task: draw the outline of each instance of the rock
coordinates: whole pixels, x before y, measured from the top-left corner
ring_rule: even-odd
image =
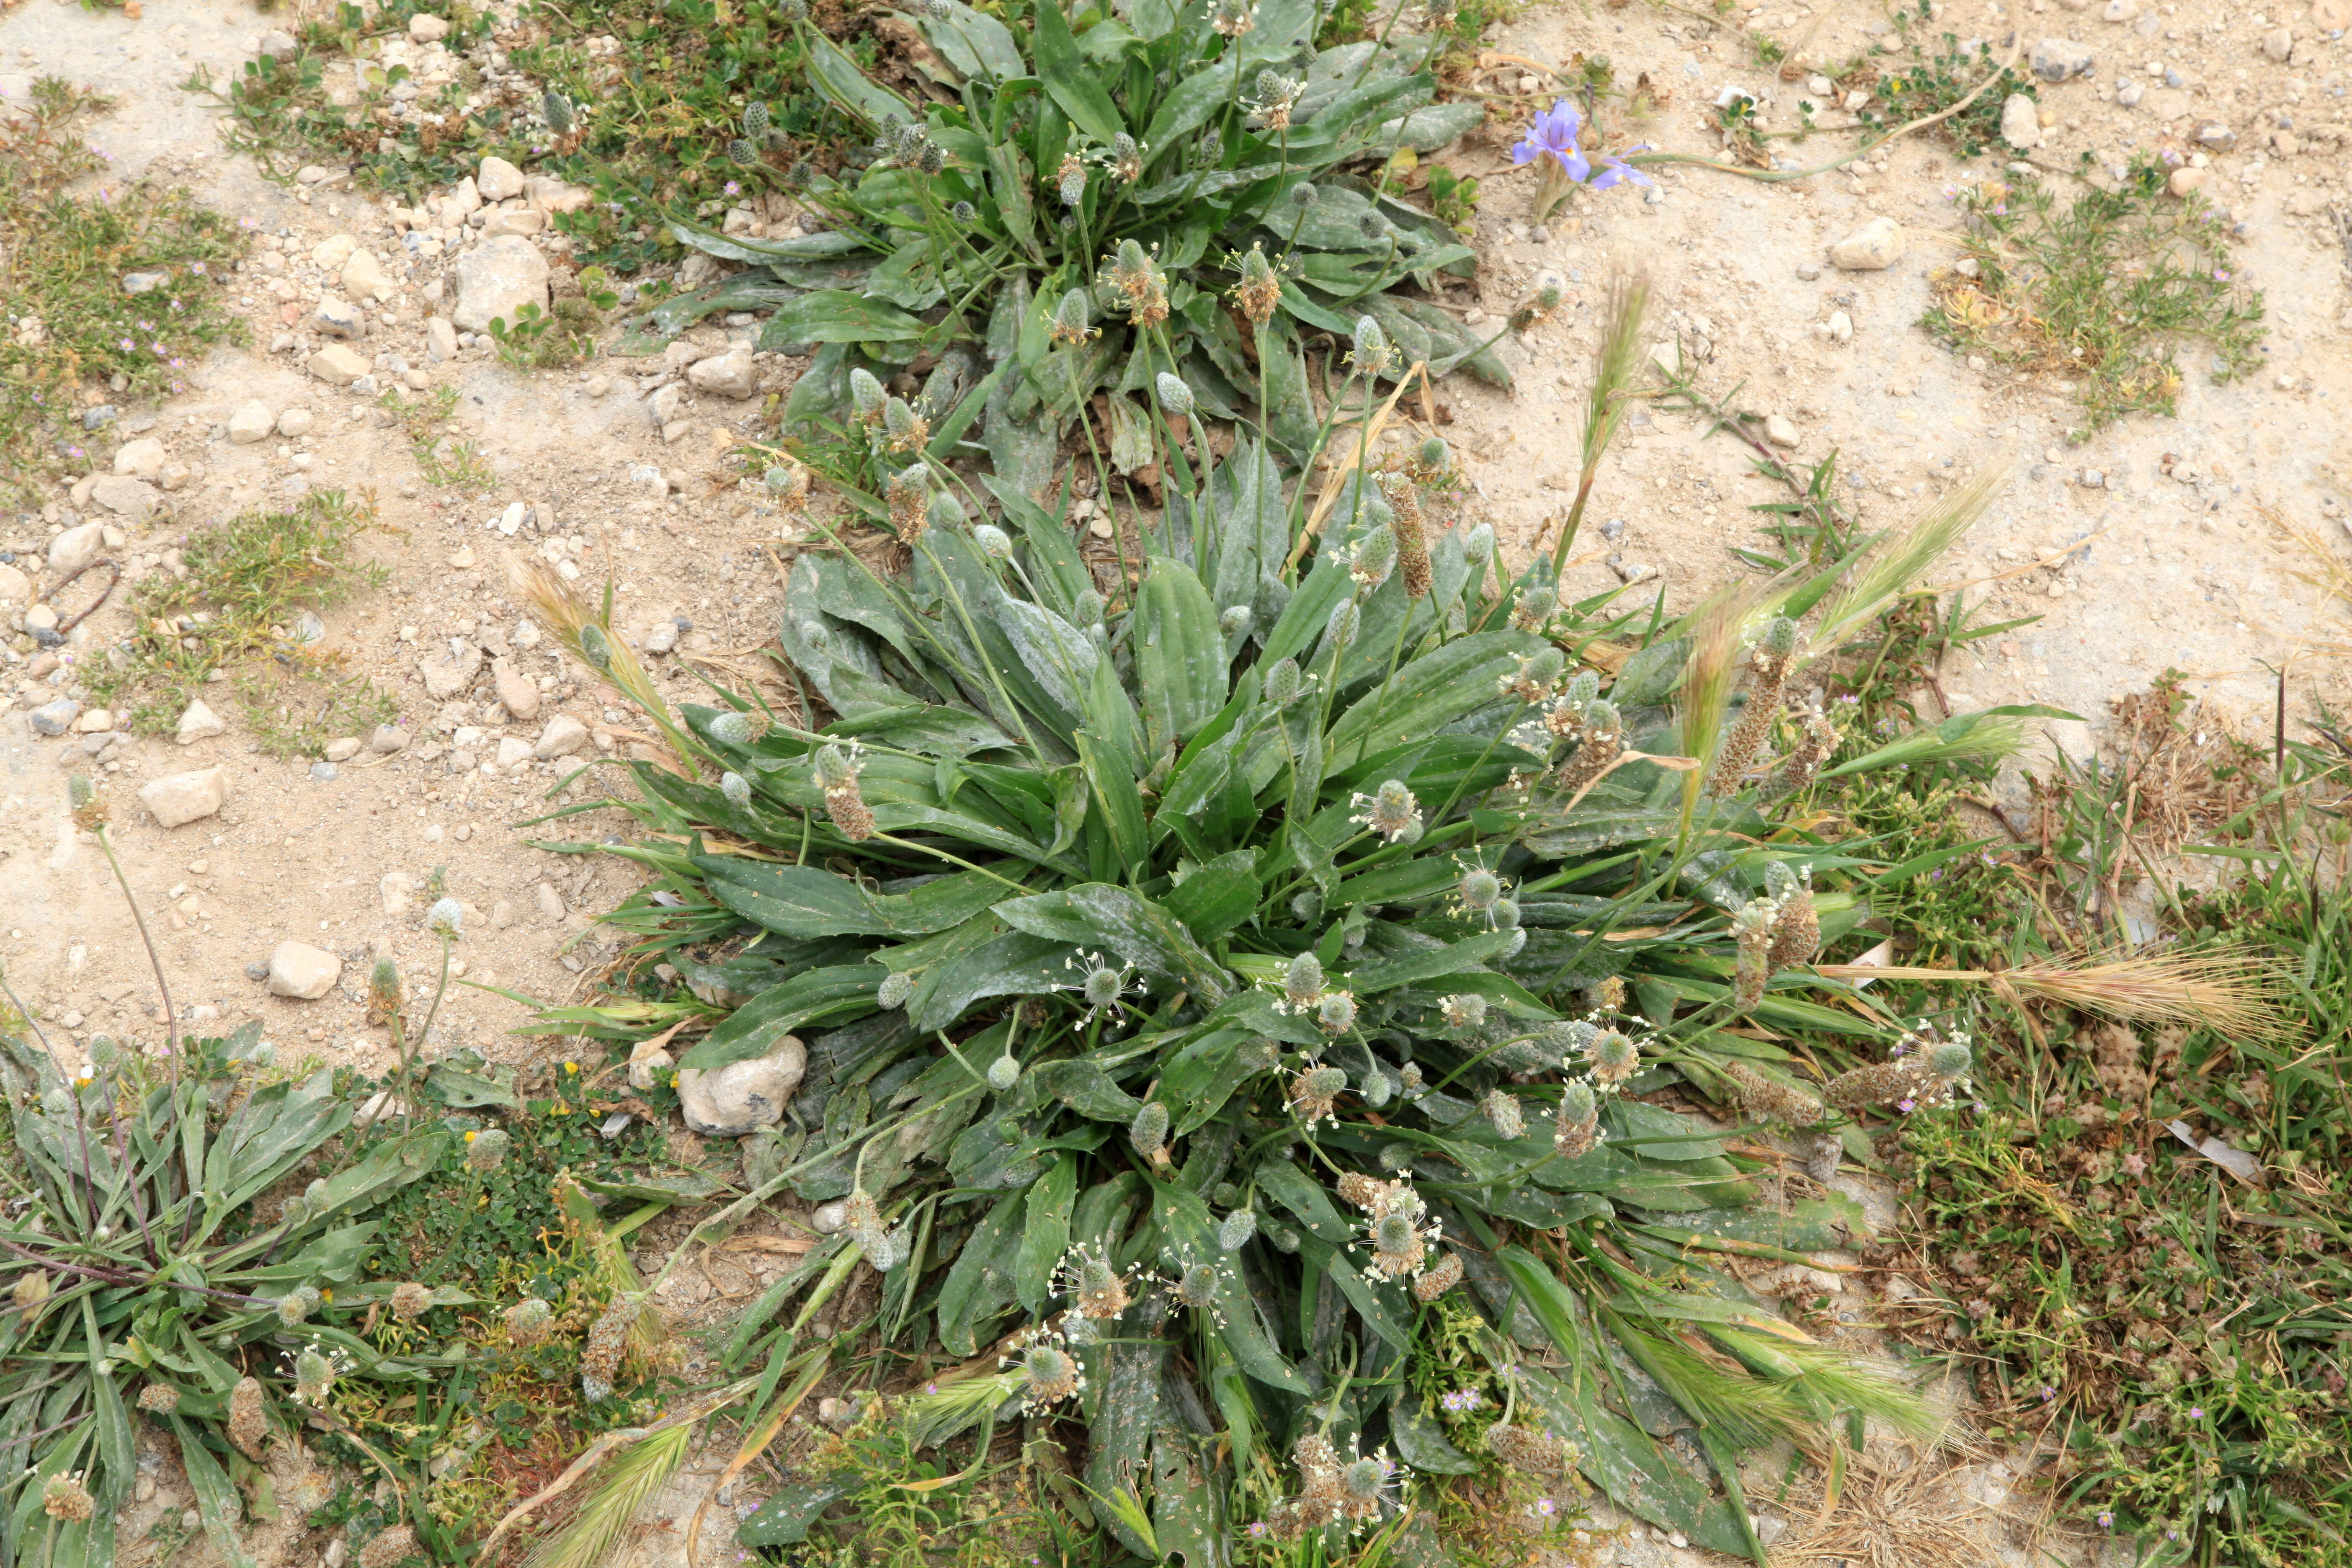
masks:
[[[367,361],[352,350],[339,344],[331,344],[311,356],[307,366],[312,374],[331,385],[347,386],[367,375],[370,368]]]
[[[646,653],[659,655],[674,652],[682,631],[674,619],[666,619],[653,624],[644,637],[643,646]]]
[[[115,454],[112,466],[115,475],[153,479],[160,476],[166,456],[164,447],[159,439],[145,437],[124,444]]]
[[[362,742],[357,736],[346,736],[331,742],[323,749],[322,754],[325,761],[334,763],[346,762],[358,755],[362,749]]]
[[[822,1235],[837,1234],[845,1227],[846,1218],[845,1201],[837,1199],[818,1205],[811,1214],[811,1227]]]
[[[806,1051],[800,1038],[786,1034],[761,1057],[708,1070],[680,1068],[677,1076],[682,1116],[689,1130],[706,1136],[739,1137],[778,1122],[805,1071]]]
[[[548,308],[548,266],[543,255],[527,240],[516,236],[499,236],[485,240],[460,258],[456,266],[457,300],[451,318],[457,328],[471,331],[484,331],[492,319],[501,319],[510,325],[520,320],[521,306],[531,303],[543,311]]]
[[[231,415],[227,426],[230,440],[235,444],[250,444],[266,439],[275,426],[275,417],[266,404],[257,399],[241,404]]]
[[[543,880],[537,884],[534,892],[534,902],[541,919],[550,925],[560,925],[566,914],[565,902],[551,883]]]
[[[355,237],[348,234],[337,234],[314,245],[310,253],[312,261],[325,272],[338,273],[359,247]]]
[[[669,490],[668,479],[656,466],[649,464],[634,465],[627,470],[626,481],[630,488],[656,500],[666,499]]]
[[[22,617],[25,629],[29,632],[45,631],[53,632],[60,620],[53,607],[46,604],[35,604],[26,610]]]
[[[369,739],[369,750],[376,753],[388,755],[399,752],[407,744],[408,737],[405,731],[395,725],[384,724],[375,727]]]
[[[2168,189],[2170,195],[2178,198],[2186,198],[2201,188],[2210,177],[2210,170],[2190,166],[2183,166],[2173,171],[2168,180]]]
[[[2291,30],[2283,26],[2271,29],[2263,35],[2261,44],[2262,52],[2273,62],[2284,64],[2291,58],[2294,41]]]
[[[723,355],[700,360],[688,370],[688,379],[698,391],[734,399],[744,399],[752,396],[757,389],[756,375],[751,350],[747,347],[739,347]]]
[[[482,159],[476,175],[477,189],[486,203],[498,203],[521,195],[524,190],[524,177],[520,168],[501,158],[492,156]]]
[[[322,760],[314,763],[310,769],[310,777],[313,782],[321,783],[331,782],[339,776],[339,769],[333,762]]]
[[[408,23],[408,33],[413,41],[422,44],[438,43],[446,37],[450,30],[450,23],[442,17],[422,13],[411,15]]]
[[[551,760],[572,754],[587,744],[590,732],[582,721],[569,714],[559,713],[549,721],[533,748],[533,756],[540,760]]]
[[[156,488],[142,480],[119,475],[101,476],[91,488],[91,497],[100,506],[140,522],[152,516],[160,502],[160,493]]]
[[[163,827],[171,828],[214,815],[220,810],[226,797],[226,775],[223,769],[216,767],[164,776],[152,781],[138,790],[138,797]]]
[[[436,701],[453,699],[467,690],[482,668],[483,657],[481,650],[459,639],[452,638],[446,651],[420,660],[418,668],[429,695]]]
[[[341,961],[334,954],[303,943],[289,941],[280,942],[269,956],[267,986],[270,994],[293,999],[318,1000],[329,994],[341,976]]]
[[[279,417],[276,426],[278,434],[288,438],[296,438],[310,434],[316,426],[316,417],[310,409],[301,407],[287,409]]]
[[[74,721],[73,729],[77,733],[92,734],[110,731],[114,726],[115,714],[109,709],[98,708],[87,710]]]
[[[2045,81],[2058,83],[2090,73],[2095,64],[2095,55],[2086,46],[2069,40],[2044,37],[2036,42],[2031,50],[2030,66],[2034,74]]]
[[[340,277],[343,290],[354,300],[378,300],[391,298],[395,289],[377,258],[368,250],[355,250],[341,271]]]
[[[2137,107],[2141,101],[2146,90],[2144,84],[2137,80],[2127,80],[2117,88],[2115,100],[2118,106],[2126,108]]]
[[[2000,121],[2000,136],[2011,147],[2021,152],[2032,151],[2042,143],[2042,132],[2035,100],[2022,93],[2012,93],[2004,100]]]
[[[677,419],[687,396],[687,388],[683,383],[671,382],[656,389],[648,399],[647,406],[655,425],[666,426]]]
[[[346,340],[353,340],[364,335],[364,320],[359,309],[347,300],[331,295],[322,298],[313,313],[313,324],[321,333]]]
[[[485,237],[503,236],[531,237],[543,232],[547,226],[547,216],[534,208],[524,207],[511,210],[500,210],[491,214],[481,227]]]
[[[2269,140],[2272,150],[2281,157],[2291,157],[2298,155],[2300,151],[2300,141],[2292,131],[2283,128],[2270,132]]]
[[[583,187],[574,186],[554,176],[532,175],[525,180],[525,196],[532,206],[551,215],[574,213],[585,209],[593,200],[593,192]]]
[[[1832,313],[1826,324],[1826,332],[1831,341],[1840,343],[1850,342],[1853,335],[1853,328],[1851,319],[1845,311],[1838,310]]]
[[[0,563],[0,604],[26,603],[33,597],[33,583],[28,575],[12,564]]]
[[[2137,0],[2108,0],[2102,12],[2102,20],[2115,24],[2128,22],[2138,15]]]
[[[530,761],[532,753],[531,742],[518,736],[506,736],[499,741],[494,760],[502,771],[512,769]]]
[[[1796,268],[1796,275],[1801,281],[1810,281],[1818,280],[1822,275],[1822,267],[1817,263],[1807,261],[1799,264]]]
[[[2227,150],[2234,145],[2235,132],[2229,126],[2216,122],[2204,125],[2197,132],[2196,140],[2203,146],[2221,150]]]
[[[513,668],[509,658],[498,658],[492,664],[494,689],[498,699],[514,719],[523,721],[536,717],[541,705],[541,693],[534,680]]]
[[[1893,218],[1883,216],[1873,219],[1861,228],[1832,244],[1827,257],[1835,267],[1846,270],[1882,270],[1893,265],[1904,253],[1906,237],[1902,227]]]
[[[72,699],[61,697],[31,710],[28,721],[36,733],[47,736],[58,736],[67,733],[80,711],[80,705]]]
[[[1770,444],[1785,448],[1793,448],[1800,444],[1801,437],[1797,426],[1784,416],[1776,414],[1769,416],[1765,422],[1765,437]]]
[[[379,880],[380,903],[383,914],[388,918],[399,918],[407,914],[415,885],[412,878],[402,872],[394,871],[384,874]]]
[[[443,363],[454,357],[458,351],[455,329],[448,320],[436,316],[427,320],[425,330],[427,355],[434,363]]]
[[[601,399],[610,392],[612,384],[609,376],[601,374],[589,376],[581,388],[584,395],[593,399]]]
[[[282,30],[272,29],[264,33],[257,45],[257,55],[281,61],[289,59],[299,52],[299,45],[296,39]]]
[[[174,733],[175,743],[185,746],[202,739],[216,736],[225,732],[227,727],[225,721],[200,699],[192,700],[180,717]]]
[[[47,558],[51,573],[65,575],[80,570],[95,560],[103,545],[103,524],[94,521],[68,529],[51,541]]]

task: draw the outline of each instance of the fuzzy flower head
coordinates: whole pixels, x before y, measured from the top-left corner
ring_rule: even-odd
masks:
[[[426,921],[427,929],[436,935],[454,940],[461,934],[463,907],[456,898],[445,897],[436,901],[428,911]]]
[[[1122,1274],[1111,1265],[1107,1256],[1082,1244],[1066,1252],[1055,1268],[1052,1283],[1056,1292],[1071,1295],[1076,1313],[1087,1320],[1107,1321],[1118,1317],[1133,1300]]]
[[[1453,1029],[1466,1029],[1476,1028],[1485,1023],[1487,1014],[1486,999],[1475,992],[1447,995],[1441,1004],[1441,1014],[1447,1026]]]
[[[42,1483],[43,1511],[50,1519],[67,1523],[82,1523],[92,1520],[95,1510],[94,1500],[83,1483],[83,1471],[52,1475]]]
[[[1368,377],[1377,377],[1386,373],[1393,363],[1395,352],[1376,319],[1368,314],[1357,318],[1347,361],[1358,373]]]
[[[1376,588],[1387,580],[1397,565],[1398,549],[1396,535],[1387,524],[1381,524],[1370,529],[1354,543],[1349,554],[1349,568],[1351,580],[1360,587]]]
[[[1517,670],[1497,677],[1496,694],[1513,696],[1531,706],[1540,704],[1552,695],[1561,677],[1565,664],[1564,656],[1558,647],[1547,646],[1521,658]]]
[[[1113,966],[1099,953],[1081,950],[1066,960],[1066,968],[1083,973],[1079,988],[1087,1007],[1087,1020],[1106,1012],[1116,1017],[1125,1013],[1122,998],[1131,990],[1139,990],[1132,966]]]
[[[509,1341],[518,1347],[527,1348],[542,1342],[551,1331],[553,1312],[546,1300],[534,1297],[527,1297],[501,1315]]]
[[[1140,330],[1164,323],[1169,314],[1165,273],[1139,242],[1130,239],[1120,242],[1109,269],[1109,281],[1120,297],[1132,323]]]
[[[1283,1010],[1310,1008],[1319,1002],[1325,991],[1325,975],[1319,961],[1311,951],[1297,954],[1286,968],[1283,983],[1284,998],[1288,1006]]]
[[[1615,1088],[1622,1085],[1640,1068],[1641,1055],[1636,1042],[1622,1032],[1612,1029],[1596,1034],[1586,1047],[1587,1060],[1591,1076],[1597,1084],[1604,1088]]]
[[[1271,320],[1279,303],[1280,284],[1274,267],[1258,244],[1242,257],[1239,267],[1240,280],[1232,290],[1232,297],[1244,317],[1255,326],[1263,326]]]
[[[1293,111],[1303,89],[1303,81],[1267,68],[1258,72],[1253,94],[1243,100],[1243,107],[1249,114],[1255,126],[1265,130],[1278,131],[1290,125]]]
[[[1419,1276],[1428,1264],[1430,1245],[1440,1238],[1442,1227],[1440,1222],[1421,1223],[1425,1213],[1416,1195],[1410,1206],[1401,1203],[1383,1213],[1376,1211],[1366,1224],[1365,1237],[1371,1257],[1363,1273],[1373,1283],[1398,1280]]]
[[[1210,14],[1211,26],[1216,32],[1229,38],[1240,38],[1255,29],[1257,6],[1249,0],[1213,0]]]
[[[1288,1099],[1306,1124],[1311,1127],[1317,1121],[1334,1120],[1336,1098],[1346,1089],[1348,1079],[1345,1070],[1336,1067],[1317,1065],[1310,1063],[1293,1079]]]
[[[294,1394],[299,1402],[315,1406],[323,1404],[341,1370],[335,1358],[315,1347],[303,1349],[294,1359]]]
[[[1355,1026],[1359,1009],[1351,993],[1343,989],[1332,989],[1326,992],[1316,1005],[1317,1024],[1328,1035],[1336,1036],[1344,1034]]]
[[[1050,1405],[1080,1394],[1087,1384],[1079,1361],[1069,1353],[1062,1334],[1049,1327],[1036,1326],[1015,1337],[1008,1354],[1000,1358],[1000,1368],[1018,1367],[1023,1373],[1022,1405],[1024,1414],[1033,1414]]]
[[[1148,145],[1123,131],[1115,134],[1109,146],[1098,158],[1103,166],[1115,179],[1131,186],[1142,177],[1145,159],[1150,150]]]
[[[1219,1299],[1222,1291],[1233,1279],[1232,1267],[1220,1257],[1202,1261],[1187,1254],[1179,1257],[1177,1271],[1162,1281],[1171,1299],[1177,1305],[1206,1314],[1220,1327],[1225,1322]]]
[[[1403,781],[1391,779],[1382,783],[1373,794],[1357,793],[1351,796],[1352,822],[1369,828],[1391,844],[1408,844],[1417,841],[1423,834],[1423,819],[1417,800]]]
[[[1558,609],[1558,596],[1551,587],[1539,584],[1533,584],[1520,589],[1516,596],[1510,624],[1514,630],[1536,631],[1549,621]]]
[[[1515,166],[1545,160],[1568,180],[1598,192],[1627,181],[1647,187],[1654,182],[1621,159],[1606,153],[1588,154],[1578,144],[1583,128],[1581,117],[1570,100],[1559,99],[1549,110],[1539,111],[1526,136],[1511,149]]]
[[[1481,1109],[1490,1121],[1498,1137],[1507,1141],[1516,1141],[1526,1134],[1524,1114],[1517,1098],[1498,1088],[1489,1092],[1482,1102]]]
[[[1048,334],[1050,342],[1066,346],[1076,347],[1098,335],[1100,331],[1091,326],[1089,297],[1083,289],[1072,289],[1066,293],[1056,309]]]
[[[1481,866],[1471,864],[1463,867],[1454,889],[1454,901],[1459,911],[1484,915],[1489,914],[1503,898],[1505,890],[1502,881],[1494,872]]]

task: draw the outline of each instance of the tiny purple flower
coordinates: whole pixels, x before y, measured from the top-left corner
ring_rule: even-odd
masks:
[[[1916,1102],[1913,1099],[1906,1097],[1899,1101],[1897,1109],[1901,1112],[1907,1115],[1916,1108]]]
[[[1523,165],[1549,157],[1570,180],[1598,192],[1627,181],[1647,187],[1654,183],[1619,157],[1606,153],[1588,156],[1577,142],[1582,128],[1581,116],[1569,99],[1559,99],[1549,110],[1538,111],[1527,135],[1512,148],[1513,164]]]
[[[2112,1510],[2102,1510],[2097,1517],[2097,1524],[2103,1530],[2112,1530],[2114,1522],[2114,1515]]]
[[[2200,1420],[2204,1418],[2205,1413],[2201,1406],[2192,1406],[2188,1414],[2191,1420]]]
[[[738,182],[730,180],[727,182],[723,187],[724,194],[730,195],[740,194],[740,187]]]

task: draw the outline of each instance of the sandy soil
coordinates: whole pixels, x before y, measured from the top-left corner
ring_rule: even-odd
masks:
[[[270,760],[236,718],[217,738],[127,742],[104,753],[119,840],[182,1008],[208,1031],[257,1017],[284,1057],[383,1065],[384,1037],[362,1023],[366,963],[388,952],[420,976],[435,954],[419,895],[436,868],[469,910],[463,980],[552,999],[574,994],[612,945],[593,921],[638,879],[626,864],[533,849],[533,836],[593,840],[630,831],[616,811],[523,828],[564,771],[630,749],[625,722],[523,629],[505,567],[530,553],[617,584],[626,630],[688,617],[677,653],[653,660],[674,700],[698,693],[688,658],[719,661],[766,638],[781,594],[777,528],[719,465],[726,437],[753,429],[762,400],[688,395],[668,441],[646,406],[659,359],[522,375],[477,348],[436,363],[425,328],[447,258],[410,268],[390,209],[352,192],[343,173],[286,187],[218,149],[210,106],[179,88],[196,66],[235,71],[276,25],[241,4],[149,0],[142,19],[39,0],[0,16],[0,101],[19,101],[38,74],[86,80],[136,105],[91,130],[121,175],[181,179],[276,242],[245,276],[256,345],[211,356],[184,395],[124,422],[194,472],[156,517],[111,552],[152,572],[179,535],[310,486],[371,491],[383,525],[367,542],[393,585],[326,616],[330,647],[398,698],[407,746],[315,774],[312,759]],[[1887,527],[1982,463],[2013,458],[2018,477],[1937,581],[1986,581],[1993,616],[2043,619],[1953,658],[1939,678],[1953,708],[2042,700],[2090,721],[2048,726],[2053,743],[2087,754],[2115,698],[2173,666],[2221,710],[2265,725],[2277,667],[2299,649],[2343,639],[2341,615],[2297,576],[2313,563],[2277,525],[2284,517],[2339,540],[2352,465],[2352,275],[2347,269],[2344,0],[2260,16],[2219,3],[2024,9],[1967,0],[1944,6],[1935,31],[2079,41],[2096,57],[2090,77],[2044,88],[2046,168],[2228,128],[2235,144],[2210,155],[2209,193],[2248,229],[2235,263],[2267,297],[2271,334],[2261,374],[2213,387],[2193,347],[2179,419],[2136,418],[2070,445],[2082,413],[2061,382],[1972,367],[1917,328],[1934,276],[1959,254],[1947,185],[1987,171],[1923,135],[1837,174],[1772,185],[1685,165],[1658,173],[1658,190],[1580,195],[1538,236],[1528,223],[1532,184],[1496,146],[1457,149],[1445,161],[1486,179],[1479,304],[1499,317],[1544,268],[1569,279],[1572,306],[1506,351],[1519,376],[1509,395],[1458,379],[1441,391],[1486,516],[1523,552],[1570,501],[1591,345],[1612,271],[1644,268],[1657,284],[1659,335],[1706,339],[1703,385],[1796,426],[1800,462],[1839,451],[1843,497],[1870,527]],[[0,675],[0,954],[21,994],[67,1038],[154,1031],[158,999],[136,931],[93,844],[68,829],[63,784],[79,739],[35,737],[27,710],[58,695],[22,644]],[[1643,408],[1601,470],[1576,584],[1591,592],[1629,578],[1678,609],[1735,573],[1730,546],[1763,543],[1748,505],[1780,498],[1738,444],[1685,416]],[[1634,135],[1666,149],[1714,154],[1707,109],[1726,84],[1758,95],[1768,128],[1790,127],[1808,87],[1752,65],[1738,35],[1687,10],[1543,6],[1491,37],[1491,87],[1549,98],[1534,69],[1598,51],[1674,95]],[[498,475],[488,492],[467,498],[423,482],[406,440],[371,404],[309,375],[310,310],[335,279],[309,265],[313,247],[341,234],[380,254],[398,286],[356,344],[382,379],[457,388],[457,429]],[[1863,4],[1773,4],[1746,8],[1811,68],[1870,50],[1883,19]],[[520,1061],[537,1047],[506,1033],[524,1010],[486,990],[462,988],[445,1011],[436,1044]],[[420,667],[455,637],[509,662],[540,700],[527,720],[498,703],[488,666],[471,689],[436,700]],[[216,765],[229,783],[219,815],[164,830],[134,800],[148,779]],[[292,940],[341,960],[339,985],[317,1002],[274,997],[247,971]],[[1880,214],[1906,230],[1904,256],[1885,271],[1839,271],[1825,247]],[[310,435],[236,446],[225,437],[231,412],[250,400],[316,416]],[[534,742],[555,713],[574,715],[596,735],[576,756],[497,762],[501,739]],[[0,520],[0,543],[32,552],[92,505],[61,491],[46,513]],[[2296,695],[2341,696],[2343,658],[2319,652],[2292,665]],[[1620,1563],[1693,1561],[1653,1536],[1621,1535]],[[96,649],[125,628],[119,603],[75,634],[73,649]],[[761,358],[760,394],[787,387],[800,362]],[[1850,139],[1828,133],[1784,153],[1807,161],[1842,154]],[[740,321],[696,334],[711,350],[757,331]],[[518,501],[541,517],[509,536],[493,525]],[[2113,101],[2123,78],[2152,86],[2133,108]],[[2008,1482],[1976,1466],[1977,1504]],[[1851,320],[1850,342],[1825,336],[1833,311]]]

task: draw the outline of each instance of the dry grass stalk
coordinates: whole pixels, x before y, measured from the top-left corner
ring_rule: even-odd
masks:
[[[2085,954],[2045,960],[1999,972],[1879,965],[1820,965],[1816,971],[1824,977],[1987,984],[2011,995],[2045,1001],[2125,1021],[2207,1026],[2229,1033],[2272,1038],[2285,1026],[2268,998],[2284,990],[2281,962],[2238,950],[2172,951],[2100,956]]]

